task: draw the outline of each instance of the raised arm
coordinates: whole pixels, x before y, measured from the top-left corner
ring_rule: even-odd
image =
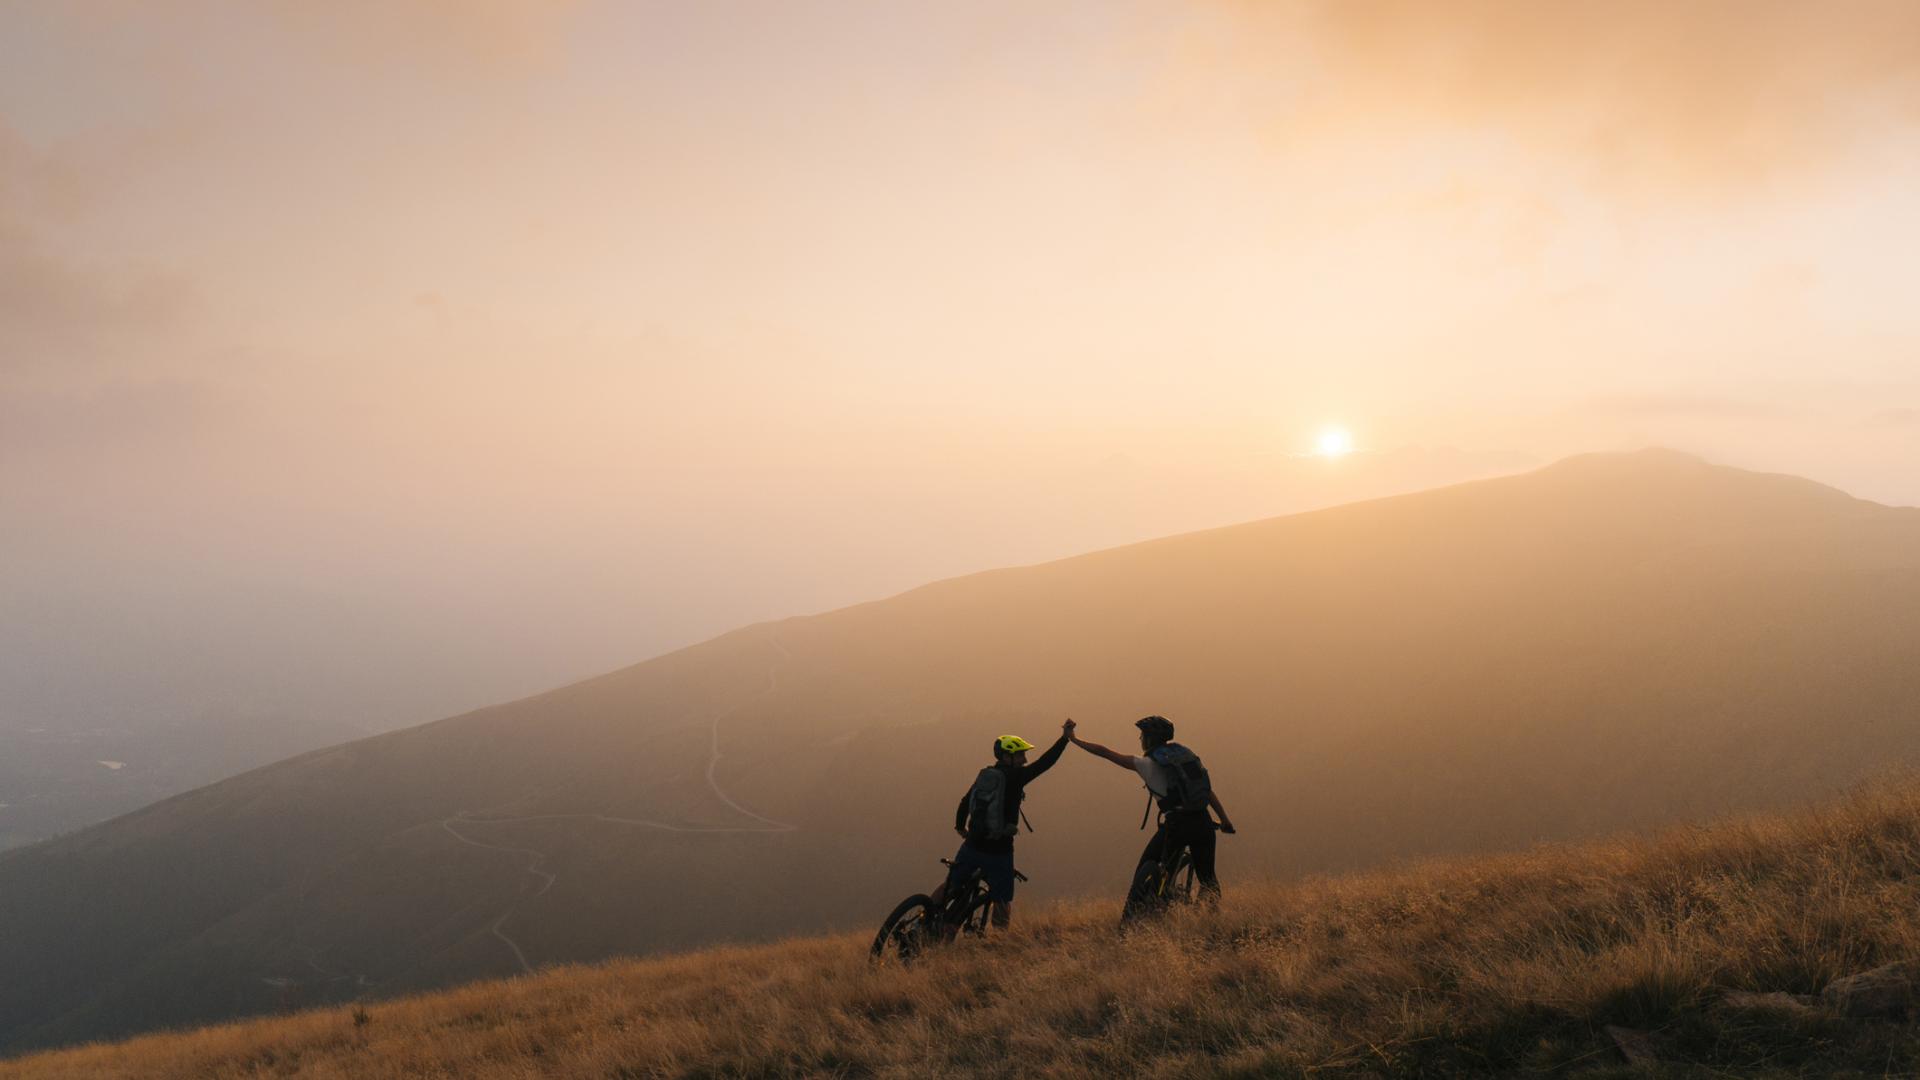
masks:
[[[1072,741],[1075,745],[1097,756],[1105,759],[1123,768],[1134,769],[1134,758],[1130,755],[1122,754],[1103,745],[1087,741],[1073,736]]]
[[[1037,760],[1021,769],[1023,781],[1029,781],[1045,772],[1055,764],[1063,752],[1072,735],[1073,721],[1069,720],[1063,726],[1062,734]]]

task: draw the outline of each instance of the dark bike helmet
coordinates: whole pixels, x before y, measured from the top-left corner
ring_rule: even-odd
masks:
[[[1136,727],[1155,745],[1163,744],[1172,740],[1174,736],[1174,725],[1163,716],[1154,715],[1145,717],[1136,722]]]

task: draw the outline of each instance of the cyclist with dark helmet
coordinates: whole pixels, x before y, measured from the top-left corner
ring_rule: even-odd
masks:
[[[1218,831],[1231,835],[1237,831],[1212,787],[1209,774],[1193,751],[1173,741],[1174,725],[1164,717],[1155,715],[1137,721],[1143,755],[1128,755],[1072,736],[1074,745],[1139,774],[1160,809],[1158,829],[1142,853],[1129,898],[1129,909],[1140,897],[1135,895],[1151,870],[1166,856],[1177,857],[1180,847],[1190,850],[1193,868],[1206,901],[1217,904],[1220,893],[1215,867],[1217,838],[1209,810],[1218,815]]]
[[[1065,720],[1059,739],[1030,764],[1026,756],[1034,745],[1016,735],[1002,735],[993,742],[994,764],[983,769],[962,798],[956,811],[955,830],[964,838],[947,880],[930,895],[936,909],[944,903],[949,883],[981,868],[989,890],[991,921],[996,928],[1008,927],[1015,886],[1014,841],[1022,821],[1021,808],[1026,785],[1054,766],[1072,736],[1075,721]]]

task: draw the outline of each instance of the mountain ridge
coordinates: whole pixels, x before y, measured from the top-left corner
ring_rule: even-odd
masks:
[[[1173,716],[1210,760],[1244,833],[1225,850],[1228,874],[1351,869],[1410,854],[1457,852],[1768,805],[1846,784],[1868,763],[1920,751],[1895,722],[1920,699],[1907,642],[1920,637],[1920,511],[1881,507],[1822,486],[1658,453],[1575,458],[1529,473],[1237,525],[944,580],[861,605],[754,625],[549,692],[284,760],[56,841],[0,854],[0,965],[29,974],[0,995],[0,1047],[56,1042],[271,1009],[291,984],[311,1000],[394,993],[551,963],[854,925],[874,894],[899,892],[945,847],[953,787],[1001,729],[1039,733],[1071,713],[1094,739],[1124,745],[1124,719],[1150,711]],[[1134,788],[1074,757],[1038,788],[1028,849],[1052,866],[1033,886],[1039,897],[1112,890],[1139,842]],[[1801,729],[1845,699],[1844,723],[1816,743]],[[825,866],[839,871],[802,896],[781,891]],[[540,887],[513,849],[535,853],[555,881]],[[715,832],[756,820],[793,824],[791,831]]]

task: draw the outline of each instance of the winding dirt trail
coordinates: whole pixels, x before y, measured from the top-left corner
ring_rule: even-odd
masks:
[[[721,801],[738,813],[761,823],[769,831],[793,831],[796,827],[791,824],[770,819],[747,809],[739,804],[722,789],[716,779],[716,768],[722,756],[719,739],[721,717],[716,716],[711,728],[711,751],[705,774],[708,785]],[[791,659],[791,654],[777,635],[769,635],[769,639],[780,655],[780,659],[769,665],[766,676],[767,685],[759,698],[771,697],[778,685],[777,675],[780,664]],[[728,712],[729,717],[744,708],[744,704]]]
[[[772,695],[778,687],[778,668],[792,656],[776,635],[768,638],[780,656],[767,667],[765,688],[757,696],[715,717],[710,726],[710,756],[704,773],[708,786],[723,804],[756,824],[733,826],[685,826],[652,820],[596,814],[552,814],[509,817],[475,817],[472,812],[463,810],[439,822],[442,829],[461,843],[473,847],[530,856],[523,870],[541,881],[537,889],[515,901],[491,923],[488,931],[506,945],[525,973],[534,971],[521,946],[502,928],[525,901],[546,894],[557,881],[557,876],[543,868],[548,854],[533,848],[488,844],[465,835],[456,827],[558,820],[587,820],[668,832],[724,834],[757,833],[784,833],[798,830],[796,825],[767,817],[741,806],[717,783],[716,770],[722,755],[720,748],[720,723],[753,703]]]
[[[537,897],[548,891],[557,880],[557,876],[541,868],[547,856],[537,849],[488,844],[467,837],[456,829],[454,822],[469,822],[463,813],[441,821],[441,827],[459,842],[478,848],[532,856],[524,870],[540,879],[540,885],[530,896]],[[502,927],[526,897],[522,897],[507,908],[489,926],[490,933],[506,945],[525,972],[531,973],[533,969],[519,944],[504,932]]]
[[[320,963],[318,951],[314,947],[306,945],[298,945],[295,950],[301,953],[306,965],[328,982],[352,981],[358,989],[365,990],[375,985],[365,974],[328,968]]]

